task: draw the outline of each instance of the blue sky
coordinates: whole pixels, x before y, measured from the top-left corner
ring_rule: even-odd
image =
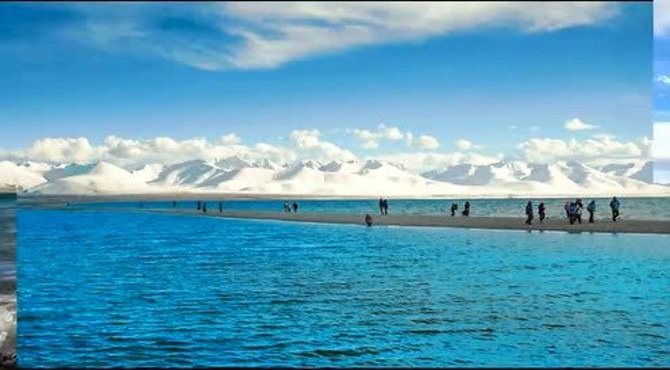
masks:
[[[486,156],[511,155],[531,139],[612,141],[624,146],[652,135],[652,3],[454,4],[430,4],[435,9],[407,8],[383,3],[334,7],[327,4],[263,6],[256,4],[79,4],[1,3],[0,16],[0,122],[12,130],[0,137],[0,150],[24,154],[36,140],[47,138],[86,138],[94,148],[111,136],[140,141],[166,136],[180,143],[197,137],[216,142],[222,134],[235,134],[234,144],[252,147],[259,142],[300,149],[299,132],[318,132],[319,144],[306,144],[307,149],[329,143],[357,157],[395,155],[411,152],[441,154],[468,151]],[[659,59],[657,46],[656,68],[669,66]],[[658,103],[656,112],[666,110],[669,106]],[[401,136],[390,134],[388,128],[397,128]],[[578,124],[565,128],[570,120]]]

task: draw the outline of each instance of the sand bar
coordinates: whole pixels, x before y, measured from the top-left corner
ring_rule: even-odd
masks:
[[[469,217],[442,215],[384,215],[372,214],[373,226],[383,226],[387,225],[402,226],[447,227],[463,228],[552,231],[579,232],[624,233],[670,234],[670,220],[621,220],[617,222],[599,220],[591,224],[585,221],[581,224],[576,223],[572,225],[563,219],[557,219],[545,220],[544,224],[536,220],[530,225],[526,225],[523,218],[503,217]],[[112,212],[144,212],[166,214],[249,219],[271,220],[301,222],[347,224],[354,224],[365,226],[364,218],[366,214],[320,213],[294,213],[259,211],[237,211],[225,210],[219,214],[218,209],[212,209],[207,213],[193,210],[118,208],[87,206],[65,206],[61,205],[45,206],[26,206],[26,208],[53,209],[77,211],[90,210]]]

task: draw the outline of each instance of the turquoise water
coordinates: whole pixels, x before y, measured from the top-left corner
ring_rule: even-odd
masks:
[[[20,210],[18,214],[19,364],[27,367],[176,366],[670,366],[670,235],[623,235],[394,227],[372,227],[209,218],[190,216],[81,211]]]
[[[621,198],[621,220],[630,219],[670,219],[670,197],[660,198]],[[378,202],[376,198],[366,200],[300,200],[299,212],[356,213],[379,213]],[[459,212],[463,209],[464,199],[442,200],[426,199],[422,200],[390,199],[389,204],[389,214],[448,214],[451,203],[455,202],[459,204]],[[525,217],[525,207],[528,200],[520,199],[471,199],[471,216]],[[225,200],[221,203],[224,209],[233,210],[264,211],[283,211],[284,200]],[[95,207],[168,208],[173,208],[172,201],[166,202],[121,202],[88,204]],[[564,205],[567,199],[532,199],[536,211],[540,202],[544,202],[547,208],[547,217],[565,219]],[[597,206],[596,219],[609,219],[611,215],[609,207],[610,198],[596,198]],[[176,207],[181,209],[196,209],[196,201],[179,201]],[[218,201],[206,201],[209,212],[218,212]],[[583,198],[584,206],[588,204],[591,198]]]

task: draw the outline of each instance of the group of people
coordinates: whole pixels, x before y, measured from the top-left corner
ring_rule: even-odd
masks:
[[[202,211],[203,213],[207,213],[207,203],[205,202],[197,201],[197,203],[196,207],[198,211]],[[222,213],[223,207],[222,202],[218,202],[218,205],[219,213]],[[176,208],[176,202],[173,202],[173,208],[177,209]]]
[[[293,210],[293,212],[296,213],[298,212],[299,206],[297,202],[293,202],[292,205],[287,202],[285,202],[284,205],[284,212],[290,213],[292,208]]]
[[[468,217],[470,214],[470,205],[469,201],[466,201],[464,204],[464,208],[462,212],[462,215],[466,217]],[[456,212],[458,209],[458,204],[456,203],[452,203],[450,210],[451,212],[451,216],[454,217]]]
[[[384,215],[388,215],[388,199],[380,198],[379,199],[379,206],[380,214]]]
[[[570,224],[574,224],[576,222],[580,224],[582,223],[582,211],[584,207],[582,199],[578,198],[574,201],[567,201],[564,205],[564,209],[566,213],[566,216]],[[621,204],[616,196],[612,198],[609,204],[612,214],[612,219],[615,223],[619,215],[619,209]],[[589,214],[588,223],[594,223],[594,218],[596,210],[596,200],[591,200],[586,207],[586,209]],[[525,223],[531,225],[534,217],[532,201],[528,201],[525,212],[527,217]],[[538,207],[538,213],[540,218],[540,222],[543,222],[546,217],[546,207],[544,203],[540,203]]]

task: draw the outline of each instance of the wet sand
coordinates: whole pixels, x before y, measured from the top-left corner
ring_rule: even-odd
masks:
[[[670,234],[670,220],[623,220],[616,222],[600,220],[591,224],[585,221],[581,224],[576,223],[572,225],[566,220],[560,219],[545,220],[544,224],[534,219],[533,225],[524,224],[525,219],[508,217],[469,217],[442,215],[379,215],[372,214],[373,226],[385,226],[450,227],[461,228],[545,231],[585,232],[612,233],[633,233]],[[365,225],[365,214],[290,213],[281,212],[237,211],[225,210],[219,214],[218,209],[214,209],[207,213],[194,210],[152,209],[87,207],[53,205],[37,207],[43,209],[55,209],[75,211],[90,210],[113,212],[144,212],[166,214],[249,219],[271,220],[284,221]]]

